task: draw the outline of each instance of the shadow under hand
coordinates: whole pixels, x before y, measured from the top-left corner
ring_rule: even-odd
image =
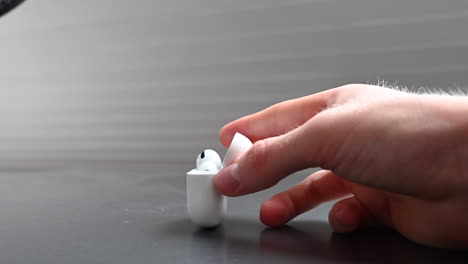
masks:
[[[397,263],[401,262],[408,263],[417,263],[422,262],[439,263],[456,262],[465,263],[468,258],[468,253],[420,246],[407,240],[396,232],[384,229],[379,229],[358,231],[350,234],[337,234],[332,232],[328,224],[324,223],[303,223],[294,223],[295,226],[299,224],[301,228],[286,226],[278,228],[269,228],[264,230],[261,234],[260,244],[263,251],[271,254],[284,255],[295,257],[354,262],[358,261],[371,262]]]
[[[468,252],[447,250],[427,247],[418,245],[407,240],[396,232],[384,229],[364,230],[348,234],[335,234],[327,223],[318,221],[293,221],[290,226],[266,229],[257,221],[246,219],[231,219],[226,220],[222,226],[210,229],[199,229],[187,219],[182,221],[175,221],[170,224],[161,226],[165,232],[158,233],[160,239],[176,239],[179,247],[184,243],[186,248],[182,253],[188,262],[199,263],[275,263],[291,263],[309,261],[332,262],[341,262],[418,263],[422,262],[437,263],[465,263],[468,258]]]
[[[322,232],[318,234],[315,232],[305,232],[290,226],[283,226],[276,228],[269,228],[262,230],[260,238],[260,246],[263,251],[274,254],[282,254],[290,256],[314,257],[322,255],[327,252],[329,243],[328,242],[330,236],[330,232]],[[320,222],[316,230],[324,230],[320,228],[321,223]]]

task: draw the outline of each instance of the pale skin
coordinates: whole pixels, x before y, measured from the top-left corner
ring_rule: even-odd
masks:
[[[215,185],[218,191],[228,196],[240,196],[269,188],[294,172],[313,167],[323,168],[295,186],[274,196],[263,203],[260,210],[260,220],[266,225],[272,227],[284,225],[295,217],[327,201],[337,200],[329,214],[329,223],[336,233],[345,233],[364,228],[392,228],[416,243],[441,247],[468,248],[468,97],[461,96],[427,95],[411,94],[381,87],[355,84],[341,87],[277,104],[257,113],[239,119],[226,125],[220,132],[220,141],[228,147],[236,131],[244,134],[254,142],[254,146],[235,163],[223,169],[215,178]]]

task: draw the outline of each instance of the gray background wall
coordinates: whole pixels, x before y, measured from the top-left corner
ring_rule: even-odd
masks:
[[[46,164],[71,164],[131,161],[190,164],[199,150],[209,147],[222,151],[217,139],[218,130],[227,122],[280,101],[355,82],[376,83],[379,79],[410,86],[447,87],[468,84],[468,0],[414,0],[375,1],[371,0],[199,0],[135,1],[111,0],[89,1],[67,0],[29,0],[12,13],[0,19],[0,168]]]

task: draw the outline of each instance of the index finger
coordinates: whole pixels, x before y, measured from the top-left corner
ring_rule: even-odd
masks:
[[[284,134],[294,129],[303,124],[308,120],[328,107],[334,99],[336,92],[336,88],[311,95],[278,103],[266,109],[254,114],[236,120],[228,124],[221,129],[219,136],[221,142],[224,146],[228,147],[235,133],[238,132],[248,137],[253,142],[263,139]]]

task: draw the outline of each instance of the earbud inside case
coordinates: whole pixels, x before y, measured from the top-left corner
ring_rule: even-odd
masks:
[[[214,177],[220,170],[208,170],[193,169],[187,173],[187,204],[189,216],[194,223],[201,227],[213,227],[221,224],[227,209],[226,197],[219,193],[217,191],[214,185]],[[240,133],[236,133],[227,151],[224,159],[222,163],[223,167],[227,166],[239,159],[241,155],[245,153],[252,146],[252,142],[246,137]]]

